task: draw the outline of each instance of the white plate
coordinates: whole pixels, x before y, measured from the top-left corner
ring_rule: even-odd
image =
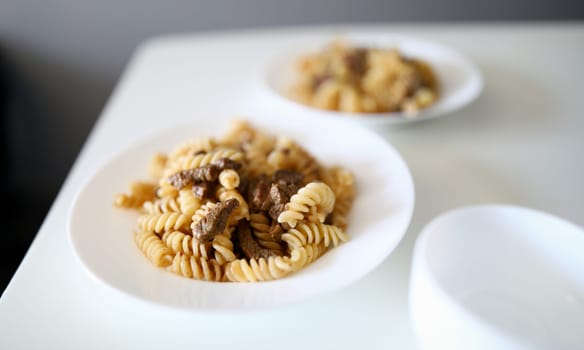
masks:
[[[212,310],[235,311],[265,308],[293,302],[340,288],[354,282],[376,267],[392,252],[404,234],[410,222],[414,204],[414,191],[411,176],[405,163],[393,148],[372,132],[350,125],[298,118],[283,125],[277,119],[258,121],[254,124],[271,133],[290,136],[302,144],[325,165],[342,165],[353,171],[356,176],[357,196],[350,217],[350,241],[334,249],[300,272],[281,280],[251,284],[202,282],[180,277],[150,264],[135,246],[132,234],[136,224],[137,213],[113,208],[112,201],[114,194],[125,189],[130,180],[147,178],[146,168],[154,152],[168,151],[178,143],[194,136],[222,135],[227,129],[227,118],[208,119],[157,134],[122,152],[99,170],[78,194],[70,212],[69,229],[72,246],[80,261],[90,273],[109,286],[130,296],[154,303],[185,310]]]
[[[416,242],[410,292],[412,322],[423,349],[514,349],[582,349],[584,344],[584,253],[584,231],[575,225],[545,213],[518,207],[498,205],[462,208],[442,215],[428,224]]]
[[[457,52],[441,45],[408,37],[389,34],[385,35],[340,35],[350,43],[357,46],[387,48],[398,48],[404,55],[422,60],[430,64],[436,73],[440,86],[440,96],[438,101],[433,105],[421,111],[414,117],[409,117],[402,113],[348,113],[319,109],[301,104],[289,98],[288,93],[297,76],[294,66],[296,59],[303,54],[320,50],[326,45],[330,43],[334,37],[318,38],[276,57],[268,67],[262,84],[263,90],[276,99],[279,103],[295,112],[309,113],[318,116],[334,119],[344,118],[372,126],[378,125],[397,124],[423,120],[440,116],[453,112],[467,105],[478,97],[482,89],[483,83],[480,72],[471,61]]]

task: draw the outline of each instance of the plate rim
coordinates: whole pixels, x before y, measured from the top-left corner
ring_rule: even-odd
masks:
[[[354,32],[337,35],[328,34],[326,38],[320,36],[315,39],[303,40],[303,47],[321,47],[332,41],[336,37],[346,38],[349,43],[370,42],[388,42],[388,46],[393,41],[402,41],[414,43],[427,47],[432,47],[447,53],[461,63],[458,67],[463,67],[470,78],[466,88],[470,88],[469,96],[461,102],[438,111],[431,106],[420,111],[418,115],[410,117],[401,112],[365,113],[353,113],[321,109],[303,104],[287,97],[272,85],[271,78],[277,66],[292,59],[291,56],[297,57],[303,53],[310,52],[310,48],[305,51],[296,48],[271,56],[261,71],[259,81],[260,89],[277,103],[301,113],[311,114],[315,116],[335,120],[343,120],[360,123],[371,126],[396,126],[448,116],[468,106],[479,98],[484,88],[484,78],[482,72],[474,62],[460,52],[446,45],[433,41],[418,38],[418,37],[389,32],[385,33],[376,32],[366,33]]]

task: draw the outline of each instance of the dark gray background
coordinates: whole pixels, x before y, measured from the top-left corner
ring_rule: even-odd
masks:
[[[28,245],[55,194],[135,47],[145,38],[166,33],[272,26],[347,22],[466,21],[547,20],[580,20],[584,18],[584,0],[514,0],[446,0],[442,1],[420,0],[364,0],[360,1],[340,0],[208,0],[114,0],[91,1],[75,0],[0,0],[0,92],[0,127],[2,200],[10,205],[1,213],[15,223],[11,235],[16,252],[9,262],[0,264],[10,270],[0,275],[0,291],[3,286],[3,278],[9,275]]]

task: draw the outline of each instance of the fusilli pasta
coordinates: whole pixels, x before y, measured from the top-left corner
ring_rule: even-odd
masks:
[[[184,215],[179,213],[173,212],[157,214],[150,214],[141,216],[138,220],[140,228],[145,231],[150,231],[158,233],[161,233],[162,231],[177,230],[185,226],[188,222],[188,218]]]
[[[252,232],[258,243],[258,244],[264,248],[279,252],[282,250],[282,247],[278,241],[273,236],[270,231],[272,227],[269,219],[266,215],[259,213],[255,213],[250,215],[250,225],[252,229]]]
[[[227,169],[220,172],[218,180],[219,180],[219,184],[228,190],[233,190],[239,186],[240,182],[240,178],[238,174],[235,170],[231,169]]]
[[[287,243],[289,247],[298,248],[310,244],[317,244],[322,243],[324,247],[328,248],[332,244],[333,248],[337,246],[342,242],[346,242],[348,240],[348,236],[339,228],[335,226],[311,222],[309,223],[302,223],[291,229],[282,235],[282,240]]]
[[[282,223],[286,223],[292,227],[296,226],[297,222],[304,219],[306,214],[310,214],[311,208],[314,208],[318,221],[323,222],[325,221],[327,215],[331,213],[334,207],[335,197],[329,186],[321,182],[313,182],[300,189],[296,194],[291,197],[289,202],[286,206],[286,210],[281,213],[278,217],[278,222]]]
[[[191,235],[178,231],[167,231],[162,235],[161,239],[166,245],[168,247],[172,249],[174,253],[182,253],[188,255],[192,255],[196,257],[209,258],[211,253],[209,253],[211,246],[210,244],[202,243],[195,239]]]
[[[172,261],[172,252],[161,240],[158,236],[151,232],[145,231],[141,231],[135,234],[135,242],[139,248],[143,253],[154,265],[162,267],[170,265]]]
[[[223,278],[223,273],[220,265],[214,260],[208,260],[204,258],[186,255],[182,253],[178,253],[174,258],[170,267],[171,271],[182,276],[199,280],[212,281],[220,282]]]
[[[279,257],[271,257],[267,259],[261,258],[257,260],[253,259],[248,260],[244,259],[240,259],[232,261],[226,264],[225,269],[225,273],[227,280],[235,282],[250,282],[267,281],[281,278],[293,272],[292,265],[289,258]]]
[[[137,246],[152,264],[184,277],[207,281],[254,282],[282,278],[305,267],[327,251],[348,240],[348,236],[343,230],[355,194],[352,174],[340,167],[326,168],[296,142],[284,137],[277,138],[253,128],[248,122],[235,122],[226,139],[202,138],[191,140],[177,147],[169,154],[160,153],[153,157],[148,170],[153,178],[153,182],[132,182],[127,193],[117,195],[113,201],[116,206],[135,209],[144,213],[138,219],[138,230],[134,237]]]

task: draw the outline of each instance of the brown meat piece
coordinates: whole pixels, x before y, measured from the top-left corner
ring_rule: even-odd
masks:
[[[193,183],[210,182],[216,181],[222,170],[228,169],[239,170],[241,167],[241,163],[232,160],[228,158],[223,158],[211,164],[209,164],[195,168],[180,171],[172,175],[168,179],[168,181],[171,185],[179,190]]]
[[[201,200],[208,199],[212,198],[215,191],[215,184],[211,182],[201,182],[203,183],[198,183],[194,185],[193,184],[192,191],[195,197]]]
[[[288,202],[291,195],[288,190],[288,186],[278,184],[273,182],[270,189],[270,201],[272,205],[269,210],[269,215],[276,221],[281,212],[285,210],[285,206]]]
[[[205,182],[212,182],[217,180],[221,170],[217,166],[211,165],[206,165],[197,168],[186,170],[191,172],[191,177],[195,183],[207,181]]]
[[[268,176],[264,175],[261,175],[251,180],[249,184],[248,191],[248,202],[252,210],[257,211],[264,211],[269,210],[271,205],[269,199],[269,194],[271,182]]]
[[[272,176],[272,180],[273,182],[287,186],[299,186],[292,192],[296,192],[302,183],[304,178],[302,174],[292,170],[279,169]]]
[[[278,242],[279,241],[281,241],[281,236],[284,231],[281,225],[275,220],[272,223],[268,232],[273,239]]]
[[[262,247],[253,239],[251,230],[250,226],[248,222],[243,220],[238,224],[237,231],[237,236],[241,249],[243,253],[247,259],[258,259],[262,258],[267,259],[272,256],[276,256],[280,255],[276,252]]]
[[[358,76],[362,76],[365,72],[367,68],[367,49],[361,48],[355,48],[346,54],[343,58],[345,64],[352,73]]]
[[[241,177],[240,178],[240,182],[238,187],[237,188],[238,192],[242,194],[243,195],[247,194],[250,182],[247,176],[243,176]]]
[[[170,176],[167,180],[172,186],[180,190],[181,189],[187,186],[193,182],[189,169],[184,171],[181,171],[174,174]]]
[[[206,216],[197,223],[193,229],[193,236],[201,241],[211,241],[215,235],[219,234],[225,231],[230,214],[240,205],[236,199],[230,199],[225,202],[217,204],[217,206],[209,211]]]
[[[267,175],[261,175],[251,180],[248,187],[247,195],[247,199],[251,209],[255,212],[267,212],[274,220],[285,209],[285,205],[293,194],[295,194],[302,185],[303,179],[303,175],[295,171],[280,169],[275,172],[270,179]]]
[[[219,170],[225,170],[227,169],[238,170],[241,168],[242,164],[238,162],[228,158],[222,158],[212,163],[212,165],[216,166]]]
[[[172,175],[168,178],[168,182],[174,187],[180,190],[181,189],[193,183],[206,182],[214,182],[219,177],[220,170],[217,166],[211,165],[206,165],[204,166],[180,171]]]
[[[273,182],[270,189],[270,200],[271,206],[269,210],[269,215],[276,221],[281,212],[285,210],[285,206],[289,201],[291,196],[295,194],[301,187],[303,179],[303,175],[297,172],[290,170],[278,170],[272,175]]]
[[[325,219],[324,224],[328,225],[332,225],[333,223],[333,213],[329,213]]]

